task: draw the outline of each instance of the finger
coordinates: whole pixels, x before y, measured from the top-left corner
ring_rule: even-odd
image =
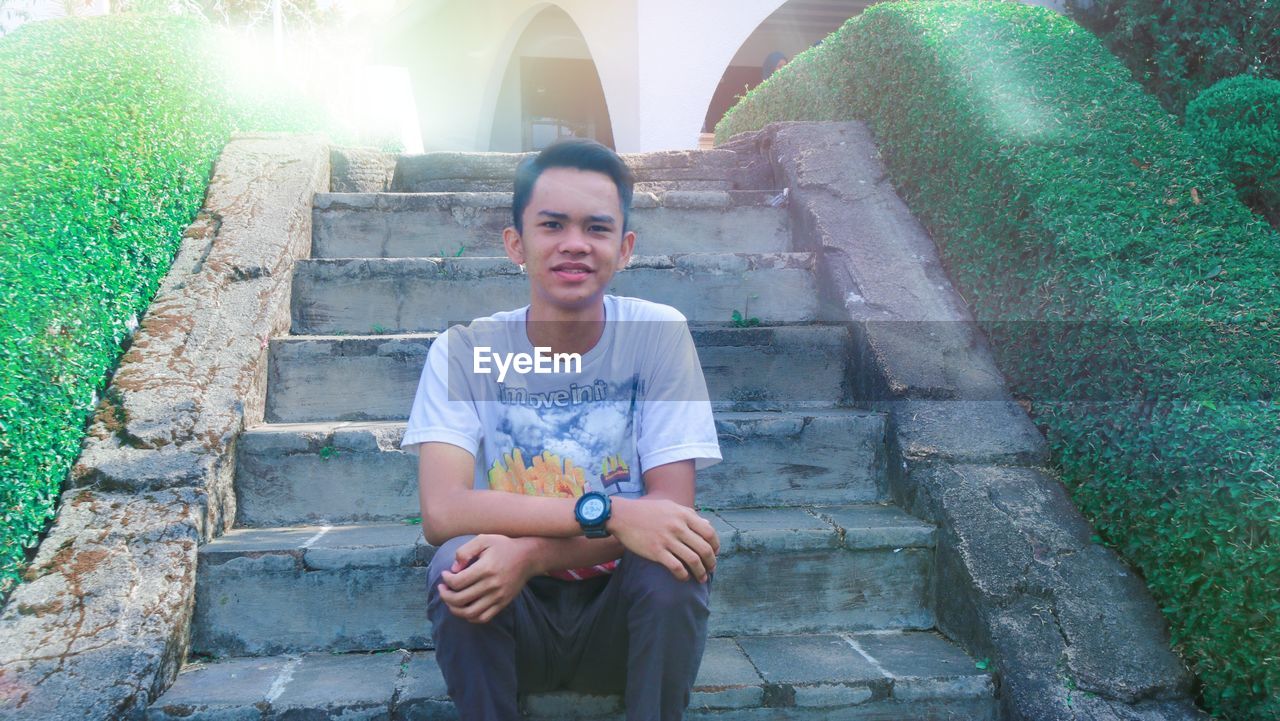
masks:
[[[484,593],[475,583],[464,588],[450,588],[445,583],[443,588],[437,587],[440,591],[440,601],[447,603],[451,606],[463,606],[475,600],[477,594]]]
[[[463,570],[489,545],[489,541],[487,537],[483,535],[479,535],[459,547],[455,553],[455,560],[452,569],[455,573]]]
[[[461,571],[476,563],[486,550],[492,547],[497,536],[490,534],[480,534],[458,548],[456,552],[454,565],[457,571]]]
[[[441,598],[454,615],[466,619],[470,621],[476,600],[470,598],[465,602],[459,599],[458,594],[452,593],[442,590],[441,594]]]
[[[717,532],[709,520],[701,516],[697,516],[695,521],[690,526],[711,545],[713,552],[719,553],[719,537]]]
[[[441,574],[441,585],[450,590],[460,590],[465,587],[465,586],[456,579],[456,573],[449,570],[444,570]]]
[[[485,614],[492,609],[494,613],[488,617],[490,618],[497,613],[497,609],[492,608],[496,605],[498,600],[496,595],[486,595],[463,607],[463,617],[474,623],[480,623],[485,622]]]
[[[674,577],[680,580],[688,580],[689,576],[689,572],[686,566],[679,558],[669,551],[660,556],[658,562],[664,566],[672,573]]]
[[[452,605],[459,606],[466,606],[474,602],[478,599],[489,593],[493,590],[492,585],[482,582],[478,582],[470,585],[463,589],[449,590],[448,594],[442,593],[442,598]]]
[[[691,547],[678,545],[672,551],[681,561],[683,565],[687,567],[691,576],[700,582],[705,580],[707,572],[702,560],[700,556]]]
[[[461,573],[446,570],[441,573],[441,579],[448,587],[451,591],[461,591],[473,584],[478,580],[476,574],[470,574],[464,575]]]
[[[474,611],[476,610],[471,606],[449,606],[451,613],[457,617],[472,623],[478,622]]]
[[[711,544],[701,536],[691,530],[682,535],[682,539],[688,548],[698,556],[701,565],[705,572],[699,574],[695,568],[695,575],[701,581],[706,581],[706,574],[715,571],[716,557],[715,552]]]
[[[452,582],[448,585],[455,590],[460,590],[478,582],[494,573],[487,555],[480,555],[463,568],[457,571],[445,571],[451,575]]]
[[[499,600],[482,613],[478,621],[482,623],[487,623],[493,620],[510,602],[510,600]]]
[[[462,608],[453,602],[453,598],[448,589],[444,584],[439,584],[438,589],[441,600],[455,616],[461,616],[462,612]]]
[[[452,608],[457,608],[459,605],[456,600],[457,596],[457,592],[453,591],[446,584],[442,583],[437,585],[437,590],[439,594],[441,601]]]
[[[688,523],[684,529],[678,529],[680,540],[696,552],[701,560],[704,567],[709,571],[714,571],[715,563],[715,557],[719,549],[719,537],[714,528],[708,520],[693,513],[688,519]]]

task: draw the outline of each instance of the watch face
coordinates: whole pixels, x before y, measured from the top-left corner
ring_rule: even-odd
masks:
[[[583,517],[589,521],[596,519],[603,515],[604,509],[604,502],[597,498],[590,498],[583,503],[581,511]]]

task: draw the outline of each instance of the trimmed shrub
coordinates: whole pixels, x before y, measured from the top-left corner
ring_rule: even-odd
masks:
[[[1237,76],[1219,82],[1203,92],[1187,106],[1184,126],[1227,174],[1236,186],[1242,200],[1254,208],[1275,216],[1280,210],[1280,80],[1265,79],[1248,76]]]
[[[7,595],[25,562],[23,549],[34,546],[53,512],[64,478],[78,453],[97,390],[117,360],[134,319],[143,313],[176,252],[182,230],[200,207],[212,164],[232,131],[212,68],[214,55],[199,22],[122,16],[106,18],[60,20],[29,24],[0,40],[0,227],[0,493],[0,586]]]
[[[1280,408],[1273,395],[1280,382],[1280,292],[1274,272],[1280,265],[1280,238],[1243,205],[1203,152],[1093,35],[1057,13],[1017,3],[950,0],[907,1],[874,5],[744,98],[717,126],[717,140],[781,119],[795,119],[804,77],[827,78],[805,102],[820,117],[859,118],[872,127],[897,190],[932,233],[945,264],[986,334],[1013,393],[1032,402],[1032,416],[1048,437],[1054,464],[1078,506],[1107,541],[1139,568],[1169,621],[1175,648],[1203,681],[1202,702],[1212,711],[1234,719],[1280,718],[1280,538],[1277,533],[1280,516]]]
[[[1155,95],[1170,112],[1181,115],[1185,106],[1202,91],[1221,79],[1242,74],[1270,77],[1280,77],[1280,4],[1270,0],[1234,0],[1230,2],[1206,2],[1202,0],[1067,0],[1072,16],[1104,39],[1114,53],[1126,63],[1136,79]]]
[[[232,91],[230,72],[221,67],[217,35],[208,24],[194,19],[129,14],[31,23],[0,39],[0,306],[0,597],[7,597],[55,511],[64,480],[77,455],[97,395],[115,366],[136,319],[144,313],[180,244],[181,234],[201,206],[213,164],[233,130],[291,130],[324,128],[328,119],[316,104],[289,92],[277,93],[268,101]]]

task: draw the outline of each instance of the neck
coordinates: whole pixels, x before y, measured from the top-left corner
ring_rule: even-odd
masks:
[[[532,302],[527,315],[526,335],[534,347],[550,347],[552,353],[573,353],[584,354],[593,348],[603,335],[605,319],[605,308],[602,302],[580,310],[567,311],[560,309],[549,309]]]

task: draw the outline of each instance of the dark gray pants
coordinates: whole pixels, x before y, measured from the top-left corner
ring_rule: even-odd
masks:
[[[663,566],[627,551],[613,574],[580,581],[566,581],[546,576],[533,577],[517,597],[487,624],[477,624],[454,616],[435,589],[454,560],[456,549],[475,536],[450,538],[436,553],[429,568],[428,607],[436,648],[436,657],[462,721],[518,721],[518,694],[566,688],[585,693],[623,693],[628,721],[677,721],[683,717],[705,648],[711,582],[679,581]]]

